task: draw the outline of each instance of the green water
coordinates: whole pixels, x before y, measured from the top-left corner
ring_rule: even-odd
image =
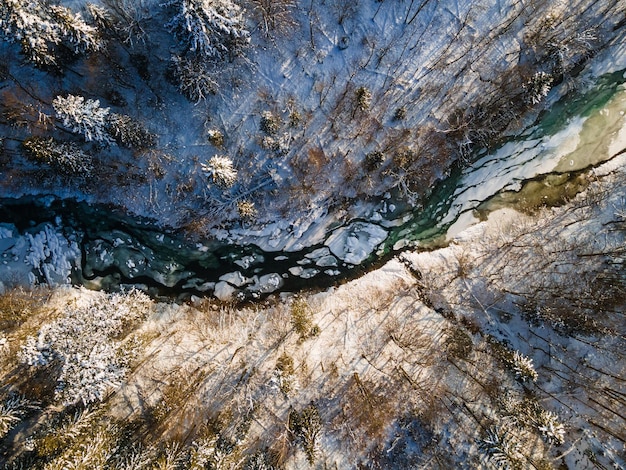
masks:
[[[455,170],[448,178],[436,187],[426,207],[415,212],[409,221],[391,233],[385,244],[384,251],[389,252],[400,245],[415,244],[424,247],[434,247],[444,243],[449,229],[463,213],[482,220],[491,209],[487,201],[495,200],[492,209],[530,204],[534,207],[551,203],[556,204],[584,189],[586,182],[576,172],[607,160],[623,149],[618,143],[626,136],[626,96],[624,70],[599,77],[595,85],[585,92],[567,94],[539,116],[537,120],[518,136],[489,154],[479,153],[475,164],[468,168]],[[459,188],[465,187],[472,178],[480,180],[477,185],[491,178],[501,177],[505,182],[509,174],[508,185],[519,186],[516,190],[500,189],[475,201],[469,201],[454,215],[455,205],[463,200],[463,194],[459,194]],[[526,164],[529,170],[520,175],[514,173]],[[552,138],[557,139],[558,145],[552,148]],[[501,151],[510,148],[510,153]],[[511,164],[512,159],[518,163]],[[507,184],[499,183],[506,188]]]

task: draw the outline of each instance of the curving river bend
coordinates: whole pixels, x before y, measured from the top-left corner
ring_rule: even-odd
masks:
[[[234,296],[240,299],[253,298],[281,289],[292,290],[313,286],[324,287],[342,278],[354,276],[406,246],[434,246],[475,222],[478,216],[503,206],[539,205],[558,197],[565,191],[578,192],[576,175],[625,152],[626,144],[626,72],[620,71],[600,77],[588,91],[563,97],[518,136],[491,152],[480,151],[471,167],[456,170],[435,188],[425,207],[413,208],[387,198],[371,206],[363,218],[342,224],[312,224],[307,231],[316,235],[306,237],[305,247],[287,243],[288,233],[273,233],[278,240],[260,234],[257,240],[236,234],[241,241],[235,244],[226,242],[192,243],[181,234],[159,228],[150,221],[128,216],[112,208],[76,201],[37,196],[0,200],[0,285],[23,282],[72,283],[100,289],[116,289],[124,285],[140,285],[154,295],[181,296],[213,294],[223,299]]]

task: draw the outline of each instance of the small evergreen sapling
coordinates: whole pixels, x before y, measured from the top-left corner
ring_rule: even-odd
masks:
[[[279,130],[282,123],[280,117],[276,115],[270,111],[264,111],[261,116],[260,126],[260,130],[264,133],[269,136],[273,136],[277,134]]]
[[[367,87],[361,86],[355,92],[355,94],[357,109],[361,111],[367,111],[370,107],[372,97],[372,93]]]
[[[241,219],[249,221],[255,219],[257,215],[257,210],[255,206],[254,202],[247,200],[240,200],[237,204],[238,213]]]
[[[237,175],[237,171],[234,167],[232,161],[229,157],[216,155],[209,160],[206,164],[201,164],[202,171],[214,181],[214,183],[223,188],[228,188],[233,186],[236,181]]]
[[[207,137],[209,142],[216,147],[221,148],[224,146],[224,136],[222,132],[220,130],[216,129],[211,129],[207,131]]]
[[[534,382],[537,380],[538,376],[537,372],[535,371],[532,359],[522,354],[518,351],[514,351],[511,363],[511,367],[515,374],[517,378],[523,382],[529,381]]]

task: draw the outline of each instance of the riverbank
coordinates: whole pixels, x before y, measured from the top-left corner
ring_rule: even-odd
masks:
[[[60,288],[3,336],[2,374],[9,389],[24,395],[41,409],[24,410],[22,423],[7,435],[2,451],[6,454],[55,462],[104,458],[140,459],[153,464],[165,458],[184,463],[195,457],[220,465],[272,465],[276,468],[350,468],[375,462],[383,468],[484,468],[495,458],[543,468],[590,468],[599,463],[606,467],[624,465],[621,407],[624,367],[624,273],[626,154],[599,167],[585,192],[561,207],[540,209],[532,216],[506,209],[492,212],[487,220],[456,235],[445,248],[428,252],[406,252],[381,267],[341,286],[313,294],[275,296],[243,308],[200,298],[189,304],[155,303],[136,294],[124,303],[109,293]],[[92,298],[106,310],[108,304],[142,307],[145,320],[134,321],[110,343],[117,352],[96,362],[78,362],[66,354],[64,370],[82,370],[83,388],[91,385],[91,366],[115,372],[116,382],[105,380],[101,401],[58,407],[78,385],[54,381],[58,375],[38,376],[41,366],[18,366],[26,336],[60,328],[70,305],[74,315],[96,308]],[[60,349],[49,336],[39,334],[39,351]],[[86,435],[102,441],[96,449],[83,444]],[[85,337],[78,343],[88,350],[94,345]],[[42,385],[36,390],[31,387],[33,379]],[[59,443],[52,453],[48,442]]]

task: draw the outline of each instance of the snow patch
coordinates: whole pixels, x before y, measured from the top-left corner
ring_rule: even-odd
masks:
[[[247,278],[239,271],[223,274],[219,279],[220,281],[224,281],[236,287],[241,287],[249,283],[251,281]]]
[[[382,242],[386,239],[388,234],[386,230],[379,226],[374,224],[362,222],[356,222],[346,227],[342,227],[334,231],[324,243],[336,257],[349,264],[358,265],[367,259]]]
[[[219,300],[223,301],[227,301],[232,299],[234,294],[237,292],[237,289],[225,281],[221,281],[215,284],[214,294]]]

